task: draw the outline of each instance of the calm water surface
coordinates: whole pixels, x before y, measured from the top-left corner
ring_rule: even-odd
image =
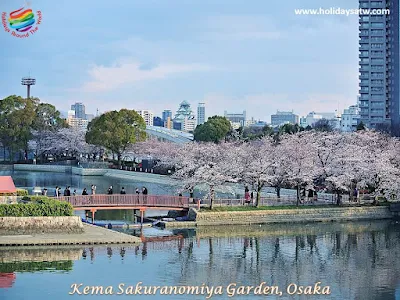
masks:
[[[228,297],[225,287],[232,283],[256,286],[265,281],[269,285],[277,285],[283,292],[282,297],[268,296],[272,299],[399,299],[400,275],[400,224],[393,222],[373,222],[343,223],[300,225],[282,225],[206,228],[187,230],[162,231],[151,228],[143,233],[147,236],[168,235],[170,240],[160,241],[149,241],[136,247],[91,247],[19,249],[0,249],[0,286],[0,299],[68,299],[84,296],[68,295],[74,283],[82,283],[86,286],[112,286],[117,294],[119,284],[134,285],[140,281],[147,286],[200,285],[204,283],[210,286],[224,286],[224,295],[216,295],[211,299],[253,299],[255,295]],[[309,285],[319,281],[330,288],[331,296],[287,296],[286,287],[290,284]],[[206,299],[203,295],[192,296],[184,295],[163,296],[159,295],[135,296],[140,299]],[[133,295],[88,295],[83,298],[113,299],[117,297],[125,299],[136,297]]]

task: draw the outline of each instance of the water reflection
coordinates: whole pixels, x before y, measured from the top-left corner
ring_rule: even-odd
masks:
[[[87,247],[78,247],[73,249],[45,250],[0,250],[0,272],[5,273],[19,272],[29,270],[34,272],[57,268],[65,270],[66,278],[60,277],[60,281],[74,282],[83,278],[81,272],[85,269],[85,277],[109,285],[116,285],[124,281],[132,283],[142,281],[149,284],[184,285],[205,284],[226,286],[234,281],[246,285],[257,285],[264,281],[271,285],[286,286],[292,283],[307,285],[320,281],[325,285],[330,285],[333,299],[395,299],[396,290],[400,284],[400,224],[385,221],[355,223],[313,224],[225,227],[200,227],[195,230],[172,230],[172,235],[167,237],[143,237],[143,243],[137,246]],[[23,264],[22,260],[30,257],[42,262],[41,268],[33,268]],[[45,263],[49,256],[59,261],[49,267]],[[70,258],[60,265],[59,256]],[[9,269],[10,263],[19,267]],[[106,274],[107,280],[99,280]],[[61,288],[56,285],[50,289]],[[26,279],[18,278],[18,282]],[[37,275],[36,280],[42,280]]]

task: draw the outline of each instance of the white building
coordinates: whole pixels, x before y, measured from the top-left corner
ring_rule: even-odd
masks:
[[[355,131],[360,121],[361,116],[360,115],[360,111],[358,106],[357,105],[353,105],[348,108],[349,109],[344,109],[344,111],[341,117],[341,119],[340,130],[346,132]]]
[[[197,125],[197,121],[195,117],[193,116],[189,117],[187,117],[183,119],[183,131],[188,132],[193,132],[195,129]]]
[[[154,115],[152,111],[148,110],[138,110],[137,112],[144,120],[147,126],[153,126],[153,121]]]
[[[89,121],[84,119],[72,117],[68,117],[67,120],[68,125],[73,128],[76,128],[85,129],[86,131]]]
[[[340,127],[340,116],[339,116],[334,112],[314,112],[314,111],[309,113],[306,117],[301,117],[300,120],[300,126],[304,127],[311,126],[311,127],[318,121],[322,119],[326,119],[330,121],[334,129],[339,129]]]

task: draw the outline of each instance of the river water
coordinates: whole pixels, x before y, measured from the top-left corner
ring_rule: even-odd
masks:
[[[136,246],[89,247],[85,246],[61,247],[0,248],[0,300],[27,299],[69,299],[76,297],[107,299],[121,298],[126,299],[205,299],[213,287],[213,299],[253,299],[267,296],[255,296],[255,292],[266,291],[265,286],[271,286],[271,291],[279,295],[266,295],[271,299],[400,299],[400,224],[395,221],[375,221],[367,222],[288,224],[253,226],[234,226],[204,227],[188,230],[164,230],[152,228],[126,232],[146,237],[146,242]],[[136,187],[137,183],[114,179],[98,177],[94,178],[71,176],[66,179],[65,174],[41,173],[18,173],[12,175],[17,186],[32,186],[69,185],[79,187],[92,184],[103,186],[123,184],[127,189]],[[105,213],[103,219],[130,221],[130,215],[125,212]],[[329,295],[290,295],[297,290],[302,285],[308,293],[329,292]],[[157,185],[146,184],[150,191],[164,193],[164,188],[157,190]],[[144,287],[153,288],[152,295],[129,294],[135,292],[144,294]],[[198,289],[198,295],[191,294],[189,289],[180,286],[190,286]],[[239,286],[250,286],[248,294],[240,295],[243,291]],[[79,295],[87,285],[89,295]],[[134,288],[142,281],[142,290]],[[100,296],[100,291],[110,293]],[[183,288],[174,290],[174,285]],[[170,294],[162,295],[161,290]],[[158,285],[160,290],[153,291]],[[186,294],[179,295],[179,291]]]
[[[110,285],[114,295],[87,295],[83,298],[113,299],[117,297],[128,299],[135,295],[118,295],[120,283],[124,292],[132,292],[128,287],[143,281],[143,286],[198,286],[207,285],[216,289],[220,285],[223,295],[213,295],[212,299],[251,299],[255,297],[252,293],[229,298],[227,293],[234,293],[234,288],[227,289],[232,284],[258,287],[263,282],[269,286],[277,286],[283,296],[269,295],[271,299],[400,299],[400,226],[397,222],[377,221],[370,222],[317,224],[305,225],[282,225],[205,228],[190,230],[161,231],[156,234],[150,227],[147,236],[156,235],[176,236],[168,241],[149,241],[136,247],[86,247],[19,249],[0,249],[1,262],[0,267],[0,299],[68,299],[81,296],[68,294],[75,291],[70,285],[81,283],[85,286],[103,286],[105,290]],[[315,285],[316,282],[321,282],[321,286],[329,286],[330,295],[288,295],[287,287]],[[136,295],[138,299],[205,299],[207,295]],[[82,292],[83,287],[77,290]]]

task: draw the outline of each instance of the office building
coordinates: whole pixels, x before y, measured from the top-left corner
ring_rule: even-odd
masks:
[[[86,130],[88,125],[89,121],[84,119],[72,117],[73,118],[67,118],[67,123],[70,127],[78,129],[82,129]]]
[[[205,123],[206,122],[205,111],[205,103],[199,103],[197,109],[197,125],[200,125]]]
[[[162,119],[164,122],[165,123],[168,119],[168,117],[172,119],[172,111],[170,110],[164,110],[162,113]]]
[[[366,9],[381,10],[382,14],[359,15],[359,78],[360,80],[359,87],[360,98],[359,96],[360,119],[367,127],[374,128],[380,124],[389,125],[398,133],[400,119],[399,104],[399,0],[359,0],[360,9]],[[390,15],[386,12],[390,9]]]
[[[85,106],[83,103],[80,103],[76,102],[75,104],[71,105],[71,110],[75,111],[75,118],[86,119]]]
[[[277,111],[277,113],[272,115],[271,116],[271,125],[274,126],[280,126],[286,124],[298,124],[299,122],[299,116],[294,114],[293,112]]]
[[[240,127],[244,127],[246,123],[246,112],[244,109],[243,113],[229,113],[226,111],[224,111],[224,117],[228,119],[231,123],[233,129],[237,129]]]
[[[342,115],[341,114],[340,130],[346,132],[355,131],[360,121],[360,117],[359,110],[358,106],[354,105],[347,108],[349,109],[344,109],[344,111]]]
[[[311,127],[318,121],[322,119],[324,119],[329,120],[332,125],[333,128],[338,129],[340,128],[340,117],[334,112],[313,112],[315,111],[311,112],[305,117],[300,118],[300,126],[304,127],[311,126]]]
[[[137,112],[144,120],[147,126],[153,126],[153,122],[154,114],[149,110],[138,110]]]
[[[162,127],[164,127],[164,123],[162,119],[163,118],[156,116],[158,117],[153,117],[153,126]]]

